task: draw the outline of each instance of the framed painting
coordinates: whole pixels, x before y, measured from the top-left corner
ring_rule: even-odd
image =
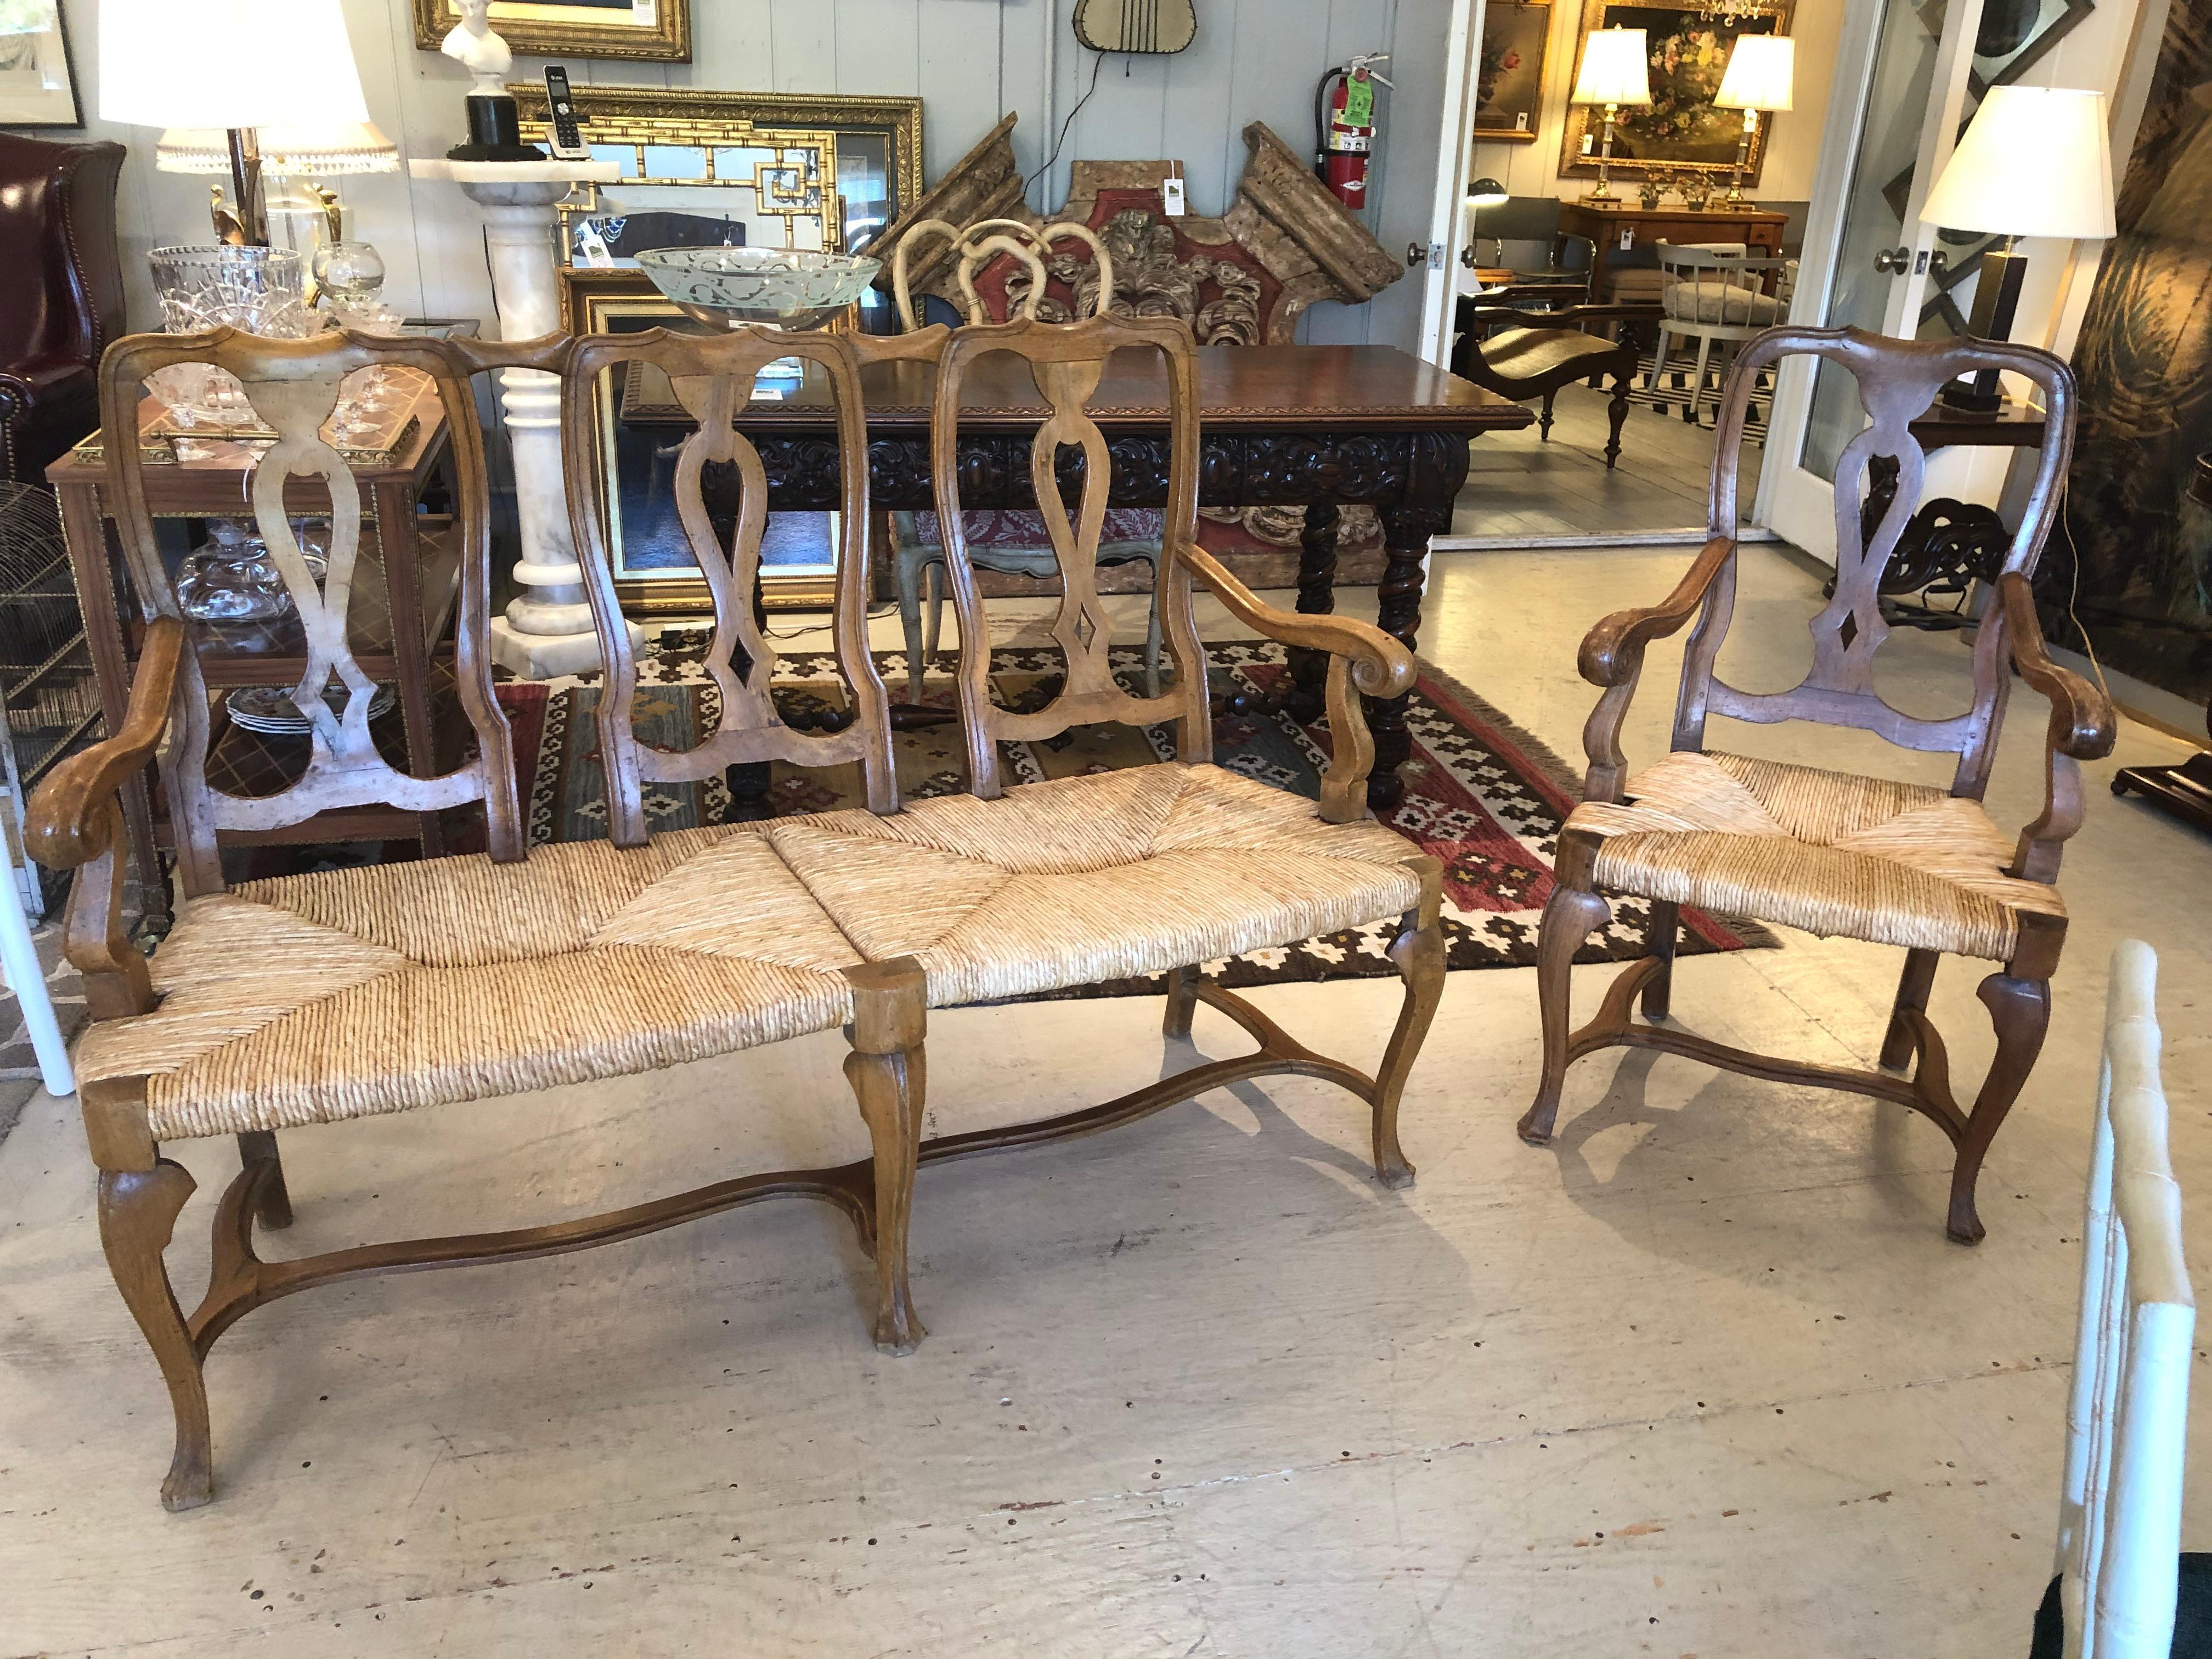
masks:
[[[83,126],[61,0],[0,0],[0,127],[76,128]]]
[[[1733,41],[1743,34],[1789,34],[1795,0],[1752,0],[1718,17],[1696,3],[1643,3],[1635,0],[1586,0],[1576,58],[1579,64],[1582,40],[1598,28],[1623,27],[1644,29],[1650,57],[1651,104],[1623,107],[1617,118],[1611,165],[1614,175],[1638,179],[1658,171],[1674,175],[1694,172],[1723,176],[1733,168],[1743,126],[1741,112],[1714,106]],[[1603,111],[1570,104],[1559,167],[1561,176],[1596,173]],[[1760,122],[1745,169],[1745,185],[1759,184],[1772,118]]]
[[[686,62],[692,60],[690,0],[492,0],[488,21],[515,52],[553,58],[599,58]],[[416,45],[420,50],[436,51],[462,15],[456,0],[412,0]]]
[[[604,374],[593,394],[600,462],[603,523],[619,603],[626,615],[648,619],[707,614],[713,604],[678,514],[675,489],[678,458],[691,427],[663,372],[634,361]],[[839,544],[838,514],[775,513],[769,516],[763,544],[762,598],[769,610],[822,609],[834,604]],[[582,334],[635,334],[661,327],[692,332],[698,328],[634,270],[564,272],[564,295]],[[756,401],[778,399],[799,389],[805,371],[797,359],[787,359],[763,370],[753,388]],[[713,478],[707,480],[710,514],[716,510]]]
[[[1474,129],[1474,142],[1534,143],[1542,100],[1545,64],[1553,13],[1549,0],[1527,4],[1522,0],[1491,0],[1485,11],[1484,32],[1479,62]]]

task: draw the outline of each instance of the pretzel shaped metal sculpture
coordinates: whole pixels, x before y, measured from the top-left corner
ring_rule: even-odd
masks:
[[[947,239],[957,260],[957,281],[966,304],[967,323],[978,325],[993,320],[974,283],[976,272],[1001,254],[1012,256],[1027,267],[1031,284],[1018,307],[1022,319],[1035,320],[1044,300],[1049,272],[1047,263],[1054,243],[1070,238],[1089,246],[1099,281],[1093,315],[1103,316],[1111,312],[1114,296],[1112,259],[1100,238],[1087,226],[1069,220],[1035,228],[1019,220],[1000,218],[981,221],[963,230],[943,220],[918,221],[900,240],[893,256],[894,293],[902,330],[912,333],[920,325],[914,308],[908,267],[910,249],[930,234]]]
[[[717,337],[658,331],[580,341],[569,362],[562,388],[562,427],[571,520],[584,557],[586,592],[609,647],[605,685],[598,709],[612,838],[617,846],[643,846],[649,837],[641,792],[646,782],[695,782],[736,764],[778,759],[811,767],[856,762],[863,769],[869,808],[882,814],[898,811],[886,688],[867,649],[867,446],[856,355],[841,337],[740,327]],[[651,746],[637,737],[631,714],[639,678],[623,626],[599,509],[607,490],[593,391],[607,369],[635,361],[661,369],[697,427],[681,449],[672,489],[687,541],[713,597],[715,626],[704,666],[721,694],[719,724],[702,743],[681,753]],[[822,365],[836,398],[842,485],[835,635],[837,653],[855,696],[854,720],[841,732],[805,733],[783,724],[769,692],[776,655],[760,629],[753,606],[767,518],[768,480],[760,452],[734,427],[758,374],[770,362],[796,356]],[[708,464],[735,467],[738,504],[732,541],[725,548],[707,504],[702,481]]]

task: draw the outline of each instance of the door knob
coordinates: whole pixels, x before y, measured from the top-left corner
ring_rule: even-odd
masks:
[[[1473,244],[1470,243],[1462,248],[1459,253],[1459,260],[1464,268],[1473,270],[1475,267],[1475,251]]]
[[[1900,246],[1896,248],[1878,251],[1874,260],[1875,268],[1878,273],[1903,275],[1911,269],[1911,252],[1909,247]]]
[[[1416,268],[1425,263],[1427,258],[1427,251],[1418,242],[1409,242],[1407,255],[1407,263],[1409,268]]]

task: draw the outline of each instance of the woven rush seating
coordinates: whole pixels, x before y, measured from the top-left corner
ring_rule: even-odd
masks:
[[[2063,919],[2065,907],[2055,886],[2006,874],[2016,848],[1976,801],[1932,788],[1716,752],[1674,752],[1627,781],[1625,803],[1587,802],[1577,806],[1566,827],[1601,838],[1592,872],[1600,886],[1793,927],[1813,933],[2005,961],[2017,947],[2021,911]]]
[[[2104,693],[2050,659],[2029,580],[2055,518],[2073,437],[2073,376],[2045,351],[1982,341],[1907,343],[1855,331],[1779,327],[1750,338],[1733,365],[1717,422],[1709,541],[1666,600],[1607,617],[1583,640],[1578,666],[1602,693],[1585,727],[1585,794],[1560,831],[1555,888],[1540,922],[1538,958],[1543,1071],[1518,1133],[1536,1146],[1553,1138],[1567,1069],[1579,1058],[1616,1045],[1655,1049],[1758,1077],[1847,1091],[1904,1104],[1936,1123],[1955,1148],[1945,1231],[1965,1244],[1984,1237],[1974,1193],[1983,1159],[2040,1053],[2068,917],[2055,884],[2063,848],[2083,818],[2079,763],[2110,753],[2117,720]],[[1950,380],[1989,368],[2024,376],[2043,396],[2046,420],[2034,480],[1977,630],[1967,707],[1945,719],[1908,715],[1876,691],[1874,658],[1889,633],[1880,608],[1881,584],[1925,483],[1926,459],[1910,428]],[[1747,410],[1762,373],[1799,353],[1855,381],[1866,423],[1842,450],[1833,475],[1838,501],[1865,501],[1860,514],[1838,514],[1836,582],[1829,603],[1808,620],[1813,661],[1802,682],[1785,692],[1747,693],[1723,678],[1715,667],[1734,614],[1740,453]],[[1875,1071],[1812,1064],[1727,1047],[1671,1024],[1671,981],[1681,904],[1903,948],[1906,957]],[[1712,717],[1766,726],[1793,720],[1857,730],[1904,748],[1955,758],[1949,789],[1747,757],[1708,745]],[[2049,699],[2045,811],[2011,838],[1982,809],[2012,675]],[[1999,963],[1977,987],[1995,1029],[1996,1053],[1970,1106],[1954,1097],[1948,1051],[1926,1009],[1942,953]],[[1647,955],[1618,976],[1594,1018],[1577,1030],[1570,1022],[1570,964],[1583,939],[1610,917],[1607,891],[1652,901]],[[1620,738],[1649,646],[1691,623],[1668,755],[1631,775]],[[1894,489],[1869,487],[1877,459],[1894,470]]]
[[[1377,1179],[1404,1187],[1414,1173],[1397,1141],[1397,1103],[1443,990],[1442,867],[1366,817],[1367,698],[1397,696],[1413,681],[1411,653],[1370,625],[1265,606],[1195,544],[1199,414],[1194,341],[1178,321],[1111,319],[920,331],[887,340],[738,329],[718,337],[664,332],[504,344],[334,335],[289,342],[231,333],[133,337],[111,349],[101,372],[106,490],[148,629],[121,729],[54,769],[33,801],[29,842],[42,862],[78,871],[64,935],[94,1018],[77,1057],[104,1253],[168,1388],[176,1434],[163,1504],[190,1510],[215,1492],[204,1363],[225,1330],[269,1300],[362,1274],[541,1255],[636,1237],[738,1205],[793,1194],[835,1203],[875,1261],[877,1346],[904,1354],[925,1335],[908,1287],[908,1231],[920,1164],[1096,1131],[1245,1079],[1289,1073],[1337,1081],[1368,1107]],[[625,1075],[838,1029],[871,1155],[843,1168],[750,1174],[606,1213],[528,1227],[264,1260],[255,1237],[293,1216],[277,1134]],[[231,373],[275,438],[248,502],[300,617],[307,665],[290,696],[312,725],[295,782],[270,796],[232,796],[210,781],[214,709],[148,514],[136,422],[146,377],[182,362]],[[489,492],[471,377],[508,367],[559,374],[570,523],[606,667],[596,709],[609,840],[527,848],[510,733],[489,669]],[[459,585],[453,675],[472,743],[441,775],[396,770],[369,732],[375,681],[355,658],[347,624],[365,522],[360,485],[325,434],[345,376],[370,367],[427,376],[451,428]],[[1252,1052],[1194,1063],[1120,1098],[1048,1121],[922,1140],[927,1011],[1107,979],[1166,975],[1164,1035],[1186,1038],[1202,1000],[1255,1039]],[[860,364],[895,356],[937,364],[937,501],[962,640],[960,711],[971,792],[901,805],[887,690],[867,641],[868,463]],[[640,674],[606,544],[593,389],[635,361],[662,371],[696,423],[673,468],[682,522],[715,608],[704,667],[720,691],[717,726],[690,750],[662,750],[639,735]],[[738,424],[762,369],[795,355],[824,380],[836,407],[842,530],[833,635],[854,716],[838,731],[787,726],[769,690],[777,659],[754,607],[766,520],[765,463]],[[1017,714],[991,702],[986,626],[963,537],[955,454],[962,374],[986,351],[1024,356],[1050,408],[1033,443],[1033,476],[1060,484],[1037,505],[1064,590],[1054,630],[1067,670],[1054,701]],[[1153,350],[1167,362],[1173,416],[1158,597],[1174,686],[1141,695],[1116,682],[1094,574],[1112,467],[1085,401],[1121,349]],[[1255,631],[1328,655],[1329,761],[1316,803],[1216,767],[1193,580]],[[1393,917],[1405,1000],[1372,1073],[1311,1051],[1198,971],[1214,958]],[[281,830],[369,802],[471,819],[486,852],[229,884],[220,836]],[[859,769],[866,809],[654,835],[645,791],[769,761]],[[179,920],[149,962],[124,933],[124,787],[157,762],[175,842]],[[1172,758],[1131,770],[1006,787],[999,746],[1103,720],[1155,728]],[[216,1203],[208,1291],[189,1314],[176,1301],[164,1256],[195,1182],[164,1142],[235,1135],[242,1169]],[[331,521],[326,572],[311,570],[290,527],[300,514]],[[735,471],[737,510],[719,520],[702,482],[710,465]],[[1087,460],[1073,476],[1049,465],[1063,445]]]

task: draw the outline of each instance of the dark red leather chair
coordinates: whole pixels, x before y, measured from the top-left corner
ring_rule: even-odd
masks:
[[[107,342],[125,331],[125,295],[117,242],[116,191],[125,149],[112,142],[62,145],[0,133],[0,480],[38,483],[48,465],[99,425],[96,368]]]

